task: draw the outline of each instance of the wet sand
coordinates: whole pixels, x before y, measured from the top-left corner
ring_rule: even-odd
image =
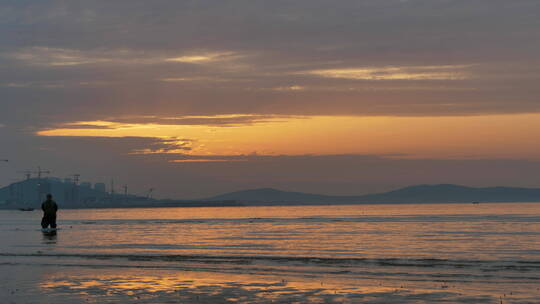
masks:
[[[211,271],[183,270],[175,270],[148,265],[114,266],[104,261],[92,263],[71,261],[60,263],[49,258],[15,258],[10,262],[4,257],[0,266],[1,298],[3,303],[180,303],[502,303],[537,303],[540,295],[540,291],[532,292],[533,286],[516,286],[516,291],[480,290],[468,286],[467,282],[418,282],[408,281],[398,282],[382,277],[380,281],[358,277],[353,279],[345,274],[322,275],[318,274],[285,274],[271,271],[243,273],[241,269],[221,272],[218,266]]]

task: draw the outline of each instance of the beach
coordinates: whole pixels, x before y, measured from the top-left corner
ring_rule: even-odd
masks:
[[[276,207],[178,208],[60,210],[59,215],[59,230],[56,235],[44,234],[39,230],[40,212],[0,211],[3,232],[0,250],[0,275],[2,303],[534,303],[540,302],[540,241],[540,207],[536,204],[483,204],[470,204],[318,206]]]

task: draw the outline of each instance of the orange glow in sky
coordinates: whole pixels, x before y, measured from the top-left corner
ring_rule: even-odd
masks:
[[[525,159],[537,159],[540,148],[540,135],[530,130],[540,130],[540,114],[522,114],[518,115],[501,115],[449,117],[400,117],[318,116],[269,118],[258,122],[221,125],[152,123],[122,123],[110,121],[84,121],[67,124],[58,128],[39,131],[39,136],[126,137],[152,137],[189,146],[191,150],[170,150],[165,153],[178,153],[194,155],[245,155],[249,154],[268,155],[375,154],[404,154],[403,157],[452,158],[468,158],[505,157]],[[165,151],[141,150],[135,153],[160,153]]]

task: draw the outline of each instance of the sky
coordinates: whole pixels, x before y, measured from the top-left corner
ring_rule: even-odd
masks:
[[[129,0],[107,1],[49,1],[0,0],[0,159],[10,159],[0,163],[0,186],[23,178],[22,170],[46,169],[59,178],[79,173],[84,181],[127,184],[132,193],[143,194],[153,187],[158,198],[202,198],[230,191],[263,187],[316,193],[353,195],[385,191],[416,184],[452,183],[473,186],[504,186],[540,187],[540,6],[537,0],[307,0],[155,1]]]

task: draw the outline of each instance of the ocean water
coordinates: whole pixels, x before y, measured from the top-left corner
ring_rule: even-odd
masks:
[[[145,286],[165,284],[162,273],[171,280],[176,272],[207,273],[214,278],[228,274],[222,283],[235,276],[243,275],[240,282],[283,278],[297,282],[328,281],[336,294],[340,294],[353,303],[347,294],[359,296],[368,292],[399,303],[465,302],[470,303],[540,303],[540,203],[482,203],[478,204],[437,204],[258,207],[111,209],[61,210],[58,215],[59,230],[56,235],[45,235],[39,231],[41,212],[0,211],[0,262],[2,266],[29,269],[40,267],[70,268],[102,270],[80,279],[95,287],[100,281],[106,290],[118,276],[136,270],[145,273],[146,284],[131,282],[139,290]],[[72,276],[36,277],[38,289],[73,294],[81,293],[86,285],[69,280]],[[137,276],[132,274],[121,282]],[[102,278],[108,272],[109,279]]]

